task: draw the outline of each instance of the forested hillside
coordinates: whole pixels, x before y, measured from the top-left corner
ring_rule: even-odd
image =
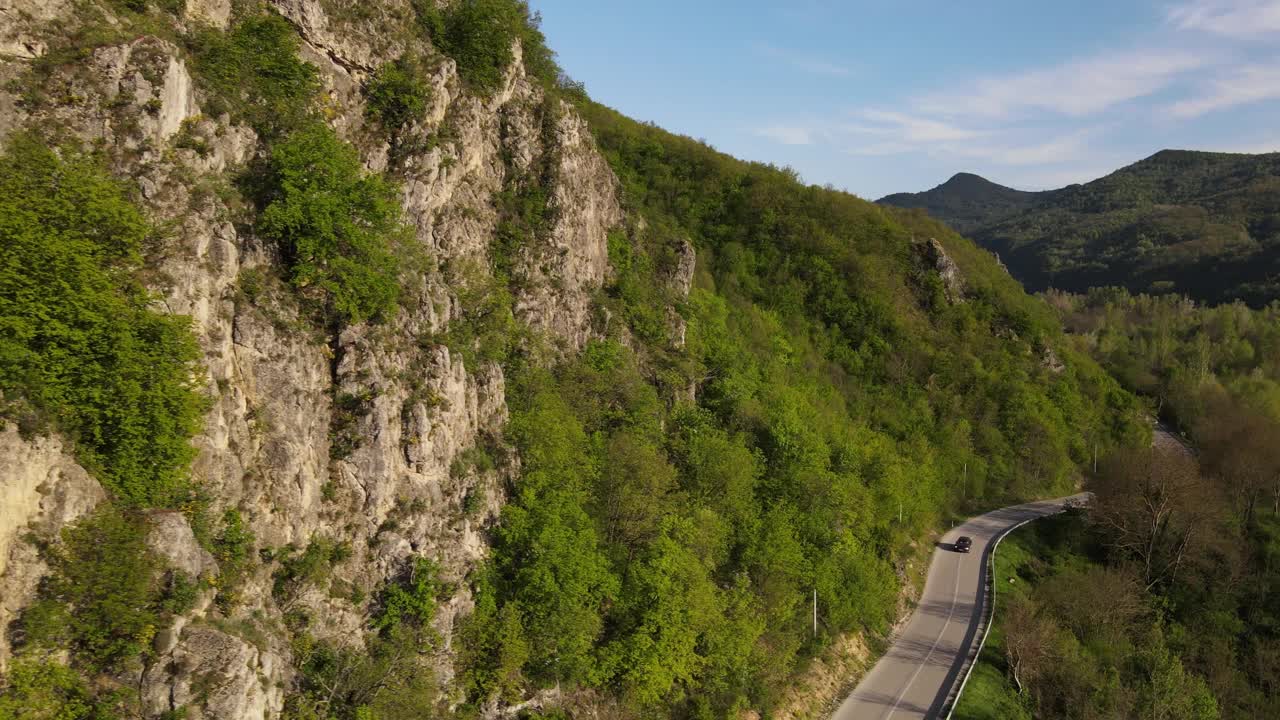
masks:
[[[701,145],[586,102],[582,107],[621,182],[634,222],[609,238],[616,276],[602,300],[602,310],[627,325],[621,342],[604,341],[567,366],[529,372],[516,387],[512,428],[525,465],[499,530],[472,631],[471,692],[517,694],[523,684],[571,683],[611,689],[631,707],[662,707],[677,714],[726,713],[738,706],[768,710],[801,662],[843,632],[885,629],[893,606],[895,557],[945,509],[1067,491],[1095,448],[1142,441],[1145,432],[1132,399],[1083,356],[1067,350],[1048,306],[1024,293],[987,254],[920,214],[895,214],[841,193],[802,184],[789,171],[737,161]],[[687,237],[697,250],[697,269],[682,315],[688,322],[685,338],[652,309]],[[962,272],[964,288],[949,289],[911,240],[928,234],[940,237]],[[821,634],[811,637],[806,599],[817,589]]]
[[[0,187],[0,457],[6,513],[0,515],[0,720],[141,718],[355,720],[498,716],[517,708],[554,717],[734,717],[771,713],[808,662],[846,634],[881,637],[893,620],[910,545],[952,512],[1075,489],[1095,454],[1149,441],[1138,400],[1067,339],[1052,307],[1027,293],[987,253],[919,212],[891,209],[800,182],[792,171],[737,160],[594,103],[559,71],[527,5],[516,0],[203,2],[90,1],[23,4],[23,56],[5,59]],[[816,592],[820,630],[809,625]]]
[[[1220,303],[1238,299],[1259,308],[1280,296],[1280,154],[1250,155],[1166,150],[1090,183],[1040,193],[1021,194],[994,184],[969,182],[952,189],[952,181],[926,193],[893,195],[880,200],[887,204],[923,208],[997,254],[1031,291],[1053,288],[1082,293],[1092,287],[1122,286],[1134,293],[1179,293],[1203,302]]]

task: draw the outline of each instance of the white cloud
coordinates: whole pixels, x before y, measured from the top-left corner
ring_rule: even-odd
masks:
[[[789,145],[808,145],[813,143],[814,131],[805,127],[790,125],[775,125],[755,130],[756,134],[782,144]]]
[[[1267,154],[1280,152],[1280,140],[1271,140],[1252,143],[1229,145],[1217,151],[1221,152],[1255,154]]]
[[[986,136],[985,132],[964,128],[941,121],[888,110],[866,110],[854,114],[866,123],[823,122],[776,124],[757,129],[754,134],[788,145],[806,145],[818,142],[844,141],[850,138],[869,137],[878,138],[874,142],[856,145],[847,152],[864,155],[886,155],[907,152],[938,143],[977,139]]]
[[[942,149],[952,155],[982,159],[996,164],[1008,166],[1043,165],[1052,165],[1078,159],[1087,148],[1087,140],[1096,132],[1090,128],[1040,142],[1022,143],[1015,142],[992,144],[966,145],[948,145]]]
[[[895,104],[857,111],[843,117],[788,122],[761,129],[757,134],[791,145],[820,144],[858,157],[925,156],[935,163],[1007,177],[1024,187],[1049,188],[1092,180],[1134,158],[1105,144],[1108,128],[1131,123],[1134,118],[1184,120],[1249,103],[1280,99],[1280,58],[1244,64],[1239,39],[1222,40],[1221,36],[1280,31],[1280,0],[1264,2],[1226,2],[1219,0],[1174,0],[1183,3],[1167,13],[1183,43],[1102,52],[1049,65],[987,75],[955,84],[944,91],[926,94]],[[1225,151],[1258,152],[1280,150],[1272,143],[1246,143]],[[1187,31],[1207,32],[1219,37],[1197,40],[1186,35]],[[781,60],[780,51],[769,49]]]
[[[884,110],[871,110],[857,113],[858,117],[867,120],[873,124],[836,123],[812,132],[813,137],[842,147],[845,153],[858,156],[873,157],[918,153],[937,158],[950,158],[966,166],[976,162],[1008,167],[1021,166],[1051,166],[1078,161],[1089,149],[1089,141],[1101,131],[1094,127],[1059,132],[1054,136],[1052,130],[1006,127],[975,129],[906,113]]]
[[[853,71],[848,67],[819,58],[767,45],[762,45],[757,48],[760,53],[769,58],[780,61],[794,68],[810,74],[840,77],[851,75]]]
[[[1004,118],[1028,111],[1046,111],[1076,117],[1095,114],[1121,103],[1150,95],[1165,88],[1186,72],[1203,67],[1208,63],[1208,58],[1180,50],[1147,50],[1103,55],[1064,63],[1056,66],[985,78],[960,91],[937,94],[921,98],[916,104],[921,111],[938,115]]]
[[[1201,31],[1231,37],[1240,38],[1280,32],[1280,0],[1193,0],[1173,7],[1168,12],[1168,20],[1179,29]]]
[[[896,111],[878,110],[869,110],[856,113],[859,117],[876,125],[871,126],[846,124],[840,127],[844,130],[858,134],[889,135],[909,143],[923,143],[964,140],[980,137],[985,133],[935,119],[922,117]]]
[[[918,147],[899,142],[879,142],[865,145],[857,145],[847,148],[845,152],[852,155],[870,157],[877,157],[906,154],[919,149]]]
[[[1017,131],[1011,128],[977,129],[922,116],[888,110],[860,111],[857,116],[871,124],[838,124],[822,135],[833,136],[843,133],[856,137],[874,137],[875,141],[851,146],[845,151],[853,155],[878,156],[922,152],[937,156],[979,159],[1006,166],[1052,164],[1076,159],[1085,148],[1086,140],[1097,132],[1094,128],[1082,129],[1041,141],[1034,139],[1039,132]]]
[[[1181,118],[1190,118],[1248,103],[1280,98],[1280,66],[1272,67],[1254,65],[1237,68],[1224,75],[1212,79],[1202,94],[1175,102],[1167,108],[1171,115]]]

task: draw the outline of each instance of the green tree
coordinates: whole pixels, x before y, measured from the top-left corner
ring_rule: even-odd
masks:
[[[256,227],[263,236],[278,242],[289,263],[291,283],[306,294],[318,293],[328,314],[347,322],[384,319],[393,315],[400,292],[398,248],[406,231],[400,220],[400,206],[396,188],[377,175],[365,173],[355,148],[341,141],[329,127],[319,122],[310,122],[273,147],[267,170],[265,203]]]
[[[403,625],[408,624],[418,628],[427,628],[435,614],[437,597],[441,590],[436,562],[420,557],[414,559],[404,576],[397,582],[390,583],[384,587],[378,599],[379,608],[373,620],[373,627],[386,635],[390,635]]]
[[[659,528],[661,519],[666,513],[667,496],[675,487],[675,471],[661,455],[658,449],[633,433],[622,431],[608,439],[598,489],[599,514],[604,525],[604,537],[609,542],[635,549],[655,537]]]
[[[1139,662],[1148,675],[1149,681],[1143,688],[1139,696],[1139,715],[1154,720],[1216,720],[1219,716],[1217,702],[1201,678],[1187,675],[1180,660],[1166,646],[1158,627],[1149,637],[1147,645],[1139,655]]]
[[[630,606],[622,611],[629,622],[621,631],[621,638],[603,649],[606,665],[616,676],[625,698],[641,707],[656,706],[661,700],[677,700],[693,682],[705,664],[700,647],[701,636],[717,622],[721,610],[718,595],[704,565],[684,545],[679,537],[690,530],[686,523],[673,520],[648,547],[644,558],[629,568],[622,600]]]
[[[381,124],[388,134],[395,137],[401,129],[423,113],[431,92],[421,77],[422,71],[417,63],[405,56],[379,66],[365,88],[366,98],[366,115]]]
[[[603,629],[603,609],[618,593],[618,583],[598,545],[594,523],[583,508],[580,496],[548,487],[537,494],[527,491],[504,513],[502,529],[495,541],[501,552],[498,568],[506,589],[504,595],[520,605],[530,649],[529,672],[540,677],[575,682],[590,680],[597,672],[592,661],[592,649]]]
[[[422,3],[416,6],[420,25],[446,54],[456,61],[461,77],[482,93],[490,93],[495,90],[514,59],[513,46],[519,39],[526,68],[550,90],[556,87],[559,71],[540,31],[538,16],[530,13],[527,3],[520,0],[460,0],[441,12]]]
[[[597,466],[590,456],[588,437],[564,399],[539,373],[530,385],[536,389],[524,410],[513,416],[510,427],[526,466],[515,496],[503,512],[502,524],[495,536],[495,590],[502,603],[517,603],[529,649],[527,672],[536,677],[573,682],[587,681],[597,673],[591,653],[604,627],[603,609],[618,596],[619,583],[602,551],[595,523],[587,511],[588,491],[595,481]]]
[[[63,544],[50,549],[49,557],[52,573],[41,598],[25,612],[22,620],[28,643],[38,647],[55,648],[65,643],[70,645],[74,657],[94,669],[103,670],[120,667],[147,648],[158,623],[159,564],[146,546],[142,518],[127,516],[110,507],[105,507],[89,518],[63,531]]]
[[[51,661],[40,661],[28,658],[18,658],[13,661],[4,680],[4,687],[0,694],[0,720],[88,720],[109,717],[98,704],[77,673],[65,666]]]
[[[141,262],[140,248],[153,231],[140,210],[129,201],[122,185],[107,175],[95,159],[68,148],[59,155],[33,134],[12,136],[0,161],[0,382],[10,417],[18,413],[28,430],[41,429],[39,418],[51,416],[76,442],[77,456],[121,502],[159,507],[175,502],[186,481],[186,469],[195,452],[188,441],[198,428],[204,404],[194,375],[200,354],[186,319],[151,311],[152,297],[135,277]]]

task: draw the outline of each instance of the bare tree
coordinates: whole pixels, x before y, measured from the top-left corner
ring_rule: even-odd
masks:
[[[1019,692],[1025,692],[1029,685],[1033,685],[1048,667],[1052,658],[1055,628],[1051,620],[1041,615],[1034,601],[1019,599],[1009,603],[1004,623],[1006,659],[1014,682]]]
[[[1280,513],[1280,425],[1266,415],[1230,397],[1219,389],[1206,395],[1206,413],[1196,427],[1195,436],[1203,452],[1203,460],[1206,470],[1220,479],[1232,499],[1234,507],[1246,526],[1252,523],[1258,502],[1270,494],[1276,511]]]
[[[1149,449],[1123,452],[1108,459],[1092,486],[1095,496],[1094,522],[1102,528],[1111,549],[1137,562],[1140,577],[1148,590],[1159,583],[1172,582],[1193,548],[1193,542],[1220,518],[1220,500],[1215,488],[1201,477],[1196,459],[1182,448],[1154,447]]]
[[[1082,640],[1093,630],[1123,633],[1149,609],[1140,581],[1124,568],[1094,566],[1082,571],[1068,572],[1056,576],[1047,582],[1042,593],[1038,594],[1060,620]]]

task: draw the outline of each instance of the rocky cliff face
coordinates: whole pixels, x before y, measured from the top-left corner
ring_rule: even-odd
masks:
[[[936,270],[942,283],[945,295],[948,301],[954,303],[963,301],[965,286],[963,275],[958,266],[946,252],[941,243],[934,238],[930,238],[918,244],[918,251],[926,264]]]
[[[405,282],[409,298],[390,324],[347,326],[333,342],[308,328],[295,299],[276,278],[277,253],[255,237],[229,187],[262,148],[252,128],[204,112],[211,103],[193,77],[189,52],[163,33],[146,33],[95,48],[76,63],[49,60],[49,49],[93,19],[73,2],[0,0],[0,73],[5,81],[25,76],[43,61],[43,85],[60,97],[55,103],[23,103],[12,86],[0,92],[0,136],[37,125],[57,125],[108,154],[116,175],[132,179],[151,218],[170,232],[147,259],[150,282],[166,312],[190,316],[203,351],[209,406],[191,474],[209,498],[211,516],[238,509],[256,538],[256,551],[304,546],[317,536],[349,541],[351,558],[333,568],[335,582],[369,593],[416,555],[433,558],[456,590],[435,615],[443,650],[434,663],[446,687],[452,672],[451,630],[472,603],[462,579],[487,552],[483,531],[503,502],[500,477],[516,460],[489,470],[459,460],[477,444],[500,448],[506,414],[504,372],[493,362],[470,362],[437,341],[463,312],[464,267],[488,268],[497,215],[493,199],[534,163],[550,168],[553,225],[514,260],[525,281],[513,307],[518,317],[553,341],[551,352],[573,352],[594,334],[590,300],[609,274],[605,235],[623,220],[614,178],[583,122],[568,106],[550,100],[514,61],[496,92],[484,98],[465,90],[452,60],[443,57],[430,75],[430,102],[405,132],[441,140],[401,158],[403,209],[430,261]],[[279,715],[295,663],[280,627],[286,612],[308,611],[316,636],[344,644],[360,639],[368,621],[354,604],[323,587],[308,588],[286,606],[273,597],[271,563],[259,563],[245,583],[242,603],[228,616],[216,611],[212,591],[203,592],[193,609],[154,636],[155,657],[137,678],[148,717],[187,707],[187,718],[264,718]],[[59,437],[22,438],[12,426],[0,432],[0,620],[5,627],[34,596],[45,567],[28,534],[48,539],[106,497],[97,482],[68,455]],[[371,172],[388,168],[390,145],[367,127],[361,89],[375,68],[402,53],[407,42],[377,32],[380,17],[353,22],[330,17],[336,4],[312,0],[276,0],[270,3],[303,37],[303,59],[320,69],[325,116],[342,137],[356,145]],[[149,543],[169,564],[197,577],[216,573],[216,560],[199,546],[184,514],[172,512],[151,516]],[[188,0],[176,26],[228,25],[230,0]],[[375,10],[397,18],[408,12],[408,1],[378,3]],[[104,3],[100,22],[118,23],[111,3]],[[0,672],[11,650],[0,635]]]
[[[55,437],[23,439],[15,427],[6,427],[0,434],[0,461],[5,469],[0,484],[0,627],[8,628],[20,611],[34,600],[37,586],[47,567],[34,546],[23,537],[34,532],[48,537],[94,508],[105,496],[101,486],[66,453],[62,440]],[[7,632],[0,635],[0,671],[5,670],[11,649]]]

